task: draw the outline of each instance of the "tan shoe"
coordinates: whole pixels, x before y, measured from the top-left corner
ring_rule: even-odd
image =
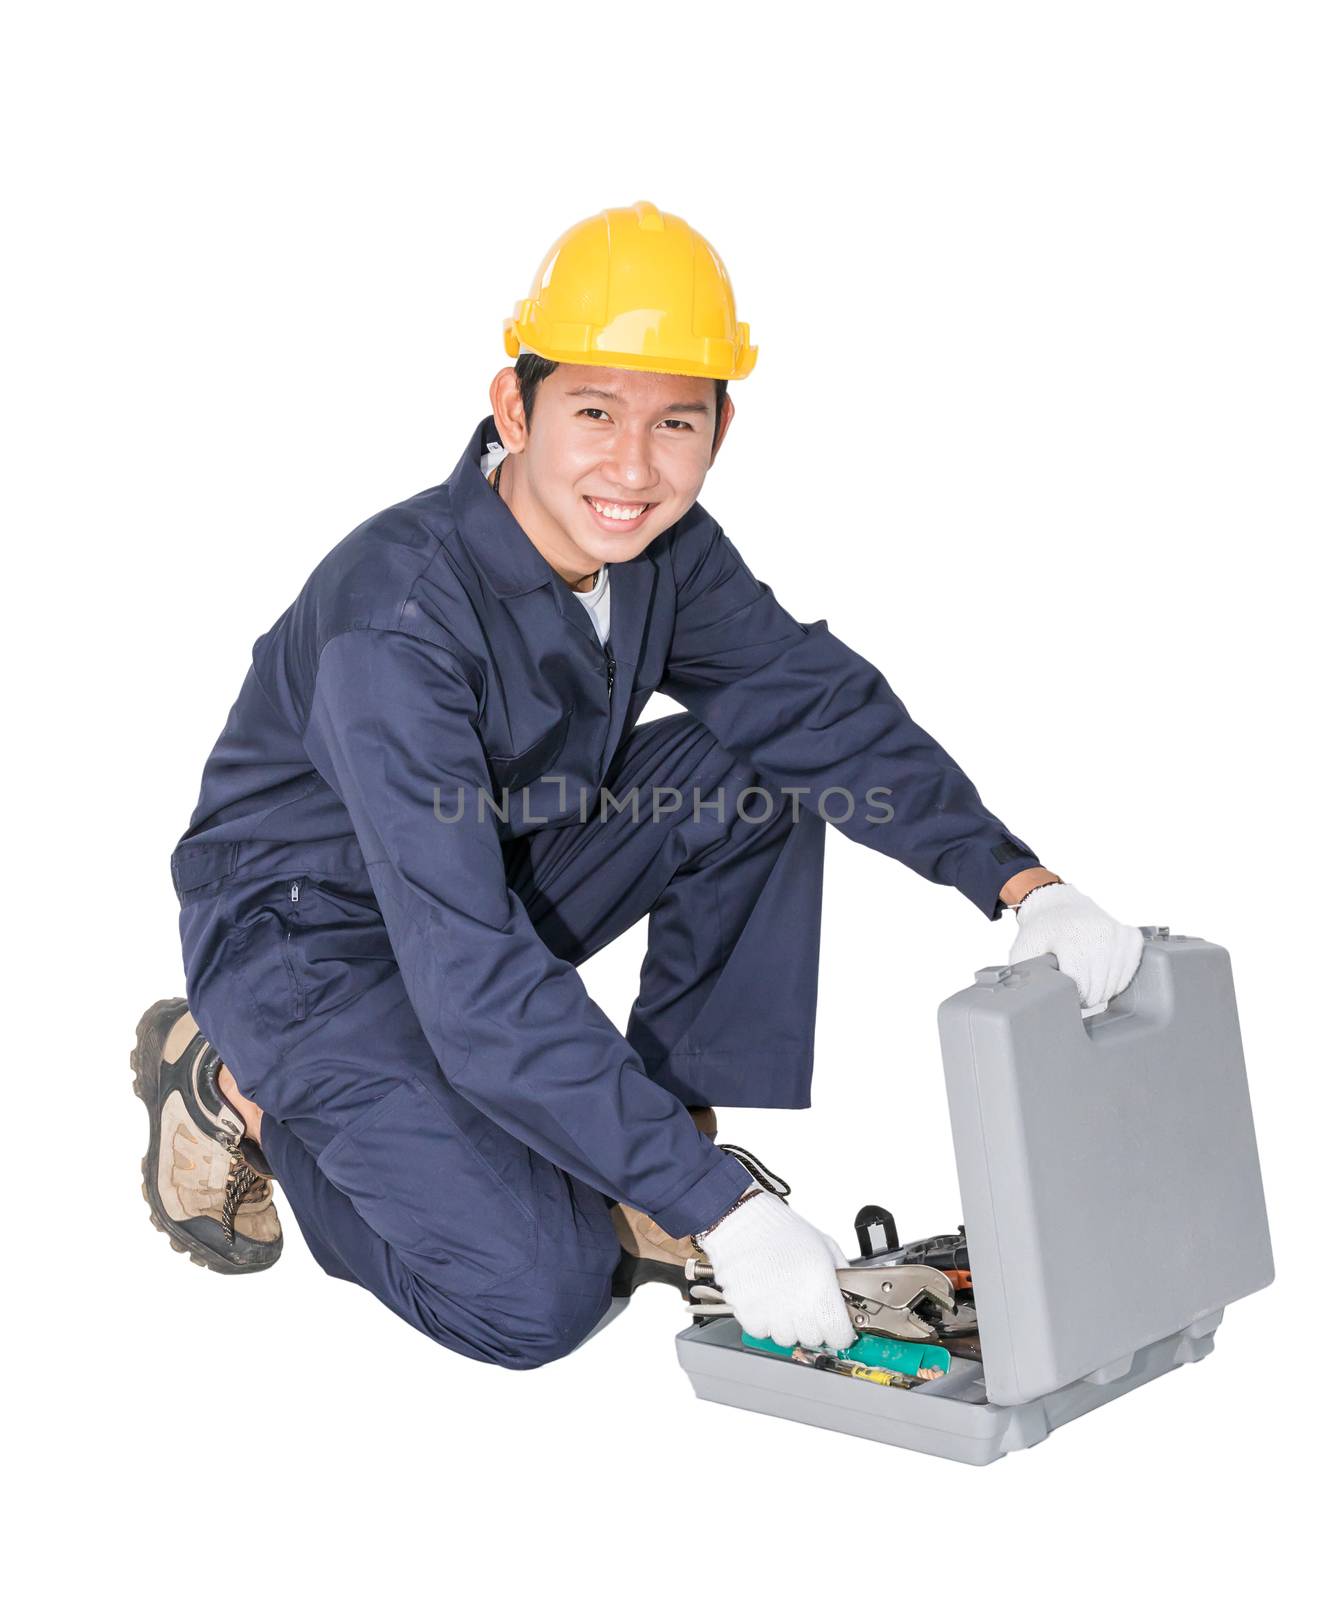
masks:
[[[216,1079],[222,1061],[212,1045],[201,1034],[183,999],[156,1002],[141,1019],[131,1060],[135,1091],[147,1106],[150,1129],[148,1152],[142,1163],[143,1189],[155,1226],[169,1236],[173,1249],[188,1253],[194,1262],[224,1274],[249,1273],[271,1267],[282,1252],[282,1230],[273,1202],[269,1170],[257,1146],[245,1137],[244,1121],[221,1093]]]
[[[619,1202],[610,1209],[611,1221],[625,1253],[639,1259],[659,1262],[683,1270],[688,1259],[694,1256],[705,1259],[689,1235],[677,1240],[669,1235],[650,1217]],[[689,1107],[688,1111],[700,1132],[713,1140],[717,1134],[717,1117],[712,1107]]]
[[[613,1206],[610,1212],[611,1220],[625,1255],[641,1261],[650,1261],[674,1267],[683,1273],[687,1260],[695,1256],[704,1261],[704,1257],[689,1235],[676,1239],[665,1232],[655,1221],[644,1214],[620,1203]]]
[[[612,1292],[615,1298],[629,1298],[634,1289],[643,1282],[654,1281],[672,1282],[681,1287],[686,1284],[686,1262],[693,1257],[702,1262],[706,1259],[689,1235],[678,1238],[668,1235],[652,1218],[622,1203],[610,1207],[610,1216],[623,1252],[614,1276]],[[717,1117],[712,1107],[689,1107],[688,1111],[700,1132],[713,1140],[717,1134]]]
[[[690,1235],[675,1239],[650,1217],[620,1202],[610,1208],[610,1218],[623,1250],[613,1278],[612,1291],[613,1298],[629,1298],[636,1287],[645,1282],[656,1281],[674,1284],[688,1299],[691,1280],[688,1275],[688,1262],[709,1266],[707,1257]],[[791,1192],[790,1186],[742,1146],[727,1144],[719,1147],[739,1160],[747,1168],[749,1180],[784,1198]],[[717,1119],[713,1109],[706,1107],[687,1108],[700,1131],[713,1140],[717,1134]]]

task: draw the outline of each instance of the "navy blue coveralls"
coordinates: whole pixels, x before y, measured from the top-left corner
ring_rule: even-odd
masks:
[[[955,886],[992,919],[1004,880],[1037,858],[983,807],[969,778],[910,717],[878,671],[817,622],[797,623],[699,503],[630,562],[611,565],[611,644],[603,649],[586,612],[485,480],[479,462],[498,432],[486,417],[448,480],[370,518],[327,554],[290,607],[254,646],[252,666],[204,772],[199,802],[172,859],[190,1007],[244,1092],[264,1109],[263,1147],[312,1252],[328,1273],[359,1283],[440,1344],[477,1359],[528,1368],[570,1351],[605,1313],[618,1249],[607,1206],[621,1198],[678,1237],[712,1222],[746,1186],[745,1169],[696,1130],[685,1105],[806,1107],[812,1072],[825,821],[937,882]],[[648,913],[648,948],[625,1036],[590,998],[575,967]],[[635,726],[657,689],[689,710]]]

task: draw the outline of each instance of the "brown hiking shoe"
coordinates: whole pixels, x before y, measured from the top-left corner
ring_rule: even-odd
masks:
[[[706,1260],[689,1235],[677,1240],[669,1235],[650,1217],[622,1203],[617,1203],[610,1208],[610,1218],[623,1250],[614,1277],[611,1294],[616,1298],[629,1298],[636,1287],[647,1281],[671,1282],[682,1288],[686,1283],[686,1262],[691,1258]],[[688,1111],[700,1132],[713,1140],[718,1132],[716,1112],[710,1107],[688,1107]]]
[[[213,1046],[201,1035],[184,999],[158,1001],[141,1019],[131,1060],[136,1094],[146,1103],[150,1128],[149,1148],[142,1162],[143,1190],[155,1226],[170,1237],[172,1247],[197,1263],[227,1275],[260,1271],[274,1264],[282,1250],[282,1230],[273,1203],[270,1171],[257,1145],[245,1137],[244,1121],[219,1090],[217,1075],[223,1063]]]
[[[628,1299],[639,1284],[656,1281],[674,1284],[687,1298],[692,1280],[688,1275],[688,1261],[709,1264],[704,1253],[689,1234],[678,1239],[667,1234],[652,1218],[620,1202],[610,1208],[610,1217],[623,1250],[613,1278],[612,1297]],[[782,1197],[790,1193],[789,1185],[768,1171],[760,1161],[738,1145],[720,1145],[721,1149],[735,1156],[748,1169],[749,1177]],[[700,1131],[713,1140],[717,1134],[716,1112],[709,1107],[687,1108]]]

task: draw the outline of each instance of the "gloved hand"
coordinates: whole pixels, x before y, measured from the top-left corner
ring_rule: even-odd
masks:
[[[835,1268],[849,1264],[837,1243],[797,1215],[780,1197],[762,1189],[758,1191],[694,1240],[708,1258],[725,1299],[743,1330],[756,1337],[767,1337],[780,1344],[841,1349],[852,1343],[855,1336],[837,1281]]]
[[[1013,964],[1050,952],[1056,956],[1060,970],[1076,983],[1083,1008],[1096,1011],[1131,982],[1140,963],[1144,940],[1138,928],[1120,924],[1072,884],[1048,884],[1029,893],[1017,912],[1018,930],[1008,958]]]

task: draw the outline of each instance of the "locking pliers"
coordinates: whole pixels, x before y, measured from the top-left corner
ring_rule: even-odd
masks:
[[[913,1342],[936,1340],[937,1331],[919,1312],[935,1309],[952,1314],[956,1303],[950,1278],[935,1268],[920,1264],[840,1267],[836,1274],[850,1320],[857,1333],[872,1333]],[[687,1305],[694,1316],[732,1315],[709,1267],[690,1260],[687,1274],[692,1284]]]

